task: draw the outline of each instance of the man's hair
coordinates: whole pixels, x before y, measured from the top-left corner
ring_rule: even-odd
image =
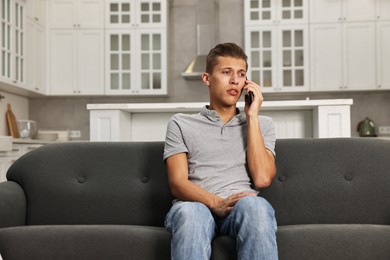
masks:
[[[217,62],[218,57],[231,57],[235,58],[242,59],[245,61],[246,65],[246,69],[248,68],[247,57],[247,56],[244,51],[241,47],[234,43],[222,43],[217,45],[212,49],[211,49],[206,59],[206,72],[210,74],[212,74],[214,68],[218,61]]]

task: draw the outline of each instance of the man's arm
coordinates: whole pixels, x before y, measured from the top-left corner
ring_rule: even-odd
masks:
[[[251,193],[245,192],[235,194],[225,199],[223,199],[211,193],[190,181],[188,178],[188,166],[187,157],[186,153],[180,153],[169,157],[166,160],[169,184],[171,189],[172,194],[178,199],[184,201],[193,201],[202,203],[208,207],[212,211],[217,215],[222,217],[227,215],[232,209],[236,202],[240,199],[246,196],[251,196],[255,194]]]
[[[247,128],[248,132],[247,143],[247,161],[251,177],[256,188],[261,188],[268,187],[271,183],[276,173],[275,158],[271,151],[267,150],[265,146],[260,127],[258,115],[264,98],[263,97],[259,86],[252,81],[248,80],[246,82],[246,87],[247,91],[253,91],[254,95],[255,95],[254,100],[250,106],[246,105],[245,109],[247,120]]]

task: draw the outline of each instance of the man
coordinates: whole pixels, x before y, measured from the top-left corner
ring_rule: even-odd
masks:
[[[173,194],[177,199],[167,215],[165,225],[172,234],[171,250],[173,259],[182,260],[195,259],[193,260],[210,259],[211,253],[211,241],[217,235],[227,235],[236,238],[238,259],[264,259],[268,260],[277,259],[276,224],[273,207],[263,198],[257,196],[258,189],[269,186],[276,172],[274,147],[275,143],[274,126],[270,117],[258,116],[263,100],[259,85],[246,78],[247,66],[247,56],[241,48],[233,43],[224,43],[212,48],[207,57],[206,72],[202,74],[203,83],[209,88],[210,104],[202,109],[201,113],[194,115],[178,114],[173,116],[168,124],[164,155],[164,159],[167,167],[169,183]],[[254,97],[251,105],[246,99],[243,115],[236,106],[242,92],[252,92]]]

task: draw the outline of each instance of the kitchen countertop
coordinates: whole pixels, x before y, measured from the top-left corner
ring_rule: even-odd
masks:
[[[187,111],[199,111],[203,107],[210,103],[206,102],[189,102],[185,103],[127,103],[87,104],[87,110],[121,110],[131,112],[145,113],[150,112],[164,112]],[[318,99],[314,100],[308,99],[303,100],[294,100],[272,101],[264,101],[262,106],[262,110],[288,110],[307,109],[311,109],[320,106],[322,106],[353,105],[353,99]],[[236,107],[242,108],[246,104],[243,102],[238,102]]]

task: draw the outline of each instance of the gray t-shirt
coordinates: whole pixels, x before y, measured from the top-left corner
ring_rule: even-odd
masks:
[[[225,198],[235,193],[245,191],[258,192],[253,189],[246,161],[247,133],[246,116],[238,111],[237,115],[224,125],[216,111],[204,107],[200,113],[192,115],[186,114],[177,114],[172,117],[168,124],[163,159],[179,153],[187,153],[189,180],[212,193],[221,197]],[[260,127],[264,141],[265,147],[275,155],[275,134],[273,120],[269,117],[259,116]]]

